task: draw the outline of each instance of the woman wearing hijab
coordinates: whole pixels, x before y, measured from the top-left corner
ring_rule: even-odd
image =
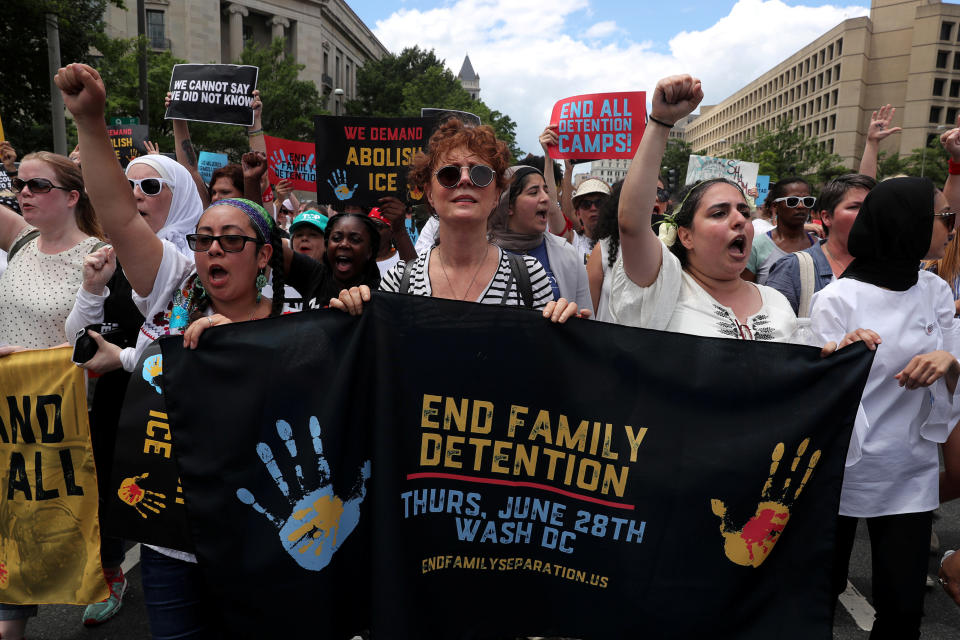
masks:
[[[586,270],[574,247],[558,236],[547,232],[548,217],[552,208],[559,210],[555,201],[549,197],[544,176],[538,169],[524,164],[508,168],[505,175],[510,179],[509,188],[502,193],[498,206],[488,220],[488,235],[492,243],[511,253],[536,258],[544,268],[551,285],[554,301],[563,298],[576,302],[584,317],[592,315],[593,307],[588,284]]]
[[[838,596],[845,588],[848,564],[858,518],[866,519],[871,542],[873,599],[877,614],[870,639],[893,638],[900,640],[919,637],[933,512],[938,505],[938,444],[944,442],[960,416],[960,403],[954,398],[960,367],[955,355],[960,347],[953,297],[948,284],[933,274],[918,270],[921,259],[935,260],[941,258],[954,230],[955,213],[927,178],[897,178],[879,184],[866,197],[848,236],[848,249],[854,260],[839,278],[814,296],[810,324],[815,335],[824,340],[836,340],[856,326],[869,326],[883,337],[866,383],[848,455],[841,494],[833,588]]]

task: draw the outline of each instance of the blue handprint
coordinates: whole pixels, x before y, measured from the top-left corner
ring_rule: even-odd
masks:
[[[311,153],[306,160],[300,167],[299,172],[302,180],[310,182],[316,182],[316,171],[315,154]]]
[[[284,149],[275,149],[270,160],[273,165],[275,174],[281,179],[288,179],[295,173],[295,169],[293,163],[286,155]]]
[[[333,493],[329,467],[324,457],[319,423],[316,417],[310,417],[309,427],[318,469],[318,486],[309,490],[305,485],[301,464],[293,465],[297,486],[292,495],[289,485],[280,469],[270,446],[262,442],[257,445],[257,452],[277,486],[291,506],[291,512],[285,521],[268,512],[245,487],[238,489],[236,494],[239,500],[265,516],[278,530],[281,543],[291,557],[303,568],[314,571],[320,571],[329,564],[334,554],[358,524],[360,516],[360,506],[365,497],[367,481],[371,472],[370,460],[363,463],[356,484],[344,500]],[[291,426],[281,419],[276,424],[278,433],[292,460],[298,455]]]
[[[342,201],[350,199],[359,185],[355,183],[352,190],[347,187],[347,176],[345,170],[334,170],[330,179],[326,180],[332,188],[337,199]]]
[[[158,393],[162,395],[162,390],[156,378],[163,374],[162,363],[162,354],[156,354],[146,359],[142,366],[142,376]]]

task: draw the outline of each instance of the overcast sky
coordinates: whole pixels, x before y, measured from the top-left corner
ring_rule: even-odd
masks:
[[[414,45],[434,50],[456,75],[467,53],[480,79],[481,97],[488,106],[510,115],[517,123],[517,142],[524,151],[539,152],[538,135],[548,122],[553,103],[562,98],[579,94],[610,91],[651,90],[659,78],[674,73],[690,73],[702,79],[706,104],[717,103],[847,18],[869,14],[869,6],[840,6],[817,0],[794,1],[766,0],[675,0],[671,1],[559,0],[532,2],[524,0],[402,0],[396,4],[373,0],[346,0],[392,53]]]

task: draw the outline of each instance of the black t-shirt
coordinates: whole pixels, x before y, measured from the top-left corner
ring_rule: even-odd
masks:
[[[320,309],[324,308],[328,305],[331,298],[337,297],[342,289],[363,284],[367,285],[375,291],[380,285],[380,273],[375,260],[371,260],[359,281],[345,284],[335,279],[328,265],[324,262],[315,260],[305,255],[294,252],[289,271],[286,275],[285,283],[298,291],[301,295],[304,302],[303,310]]]

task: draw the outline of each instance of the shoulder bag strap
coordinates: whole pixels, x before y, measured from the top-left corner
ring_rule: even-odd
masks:
[[[801,287],[798,305],[798,317],[809,317],[811,299],[814,292],[814,281],[815,277],[814,262],[812,256],[803,250],[795,254],[799,262]]]

